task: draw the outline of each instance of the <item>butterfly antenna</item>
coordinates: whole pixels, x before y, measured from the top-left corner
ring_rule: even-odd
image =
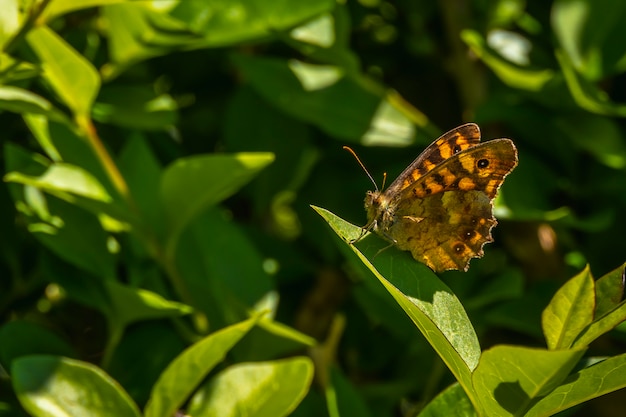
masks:
[[[384,191],[385,188],[387,176],[387,174],[385,171],[383,175],[383,180],[381,189],[383,189]]]
[[[376,183],[364,165],[356,154],[351,148],[347,146],[343,146],[343,149],[348,151],[352,154],[364,171],[368,177],[374,185],[374,186],[377,192],[378,188]],[[385,176],[386,178],[386,173]]]

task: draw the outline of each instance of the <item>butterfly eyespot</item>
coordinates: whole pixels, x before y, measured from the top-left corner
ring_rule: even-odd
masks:
[[[455,144],[453,148],[453,154],[455,154],[459,153],[462,149],[460,145],[459,144]]]
[[[464,234],[464,238],[468,240],[470,239],[474,236],[475,232],[471,230],[467,230]]]
[[[465,245],[462,243],[460,242],[456,244],[453,247],[454,252],[458,254],[463,253],[465,249]]]
[[[483,169],[489,166],[489,160],[484,158],[483,159],[479,159],[477,162],[477,167]]]

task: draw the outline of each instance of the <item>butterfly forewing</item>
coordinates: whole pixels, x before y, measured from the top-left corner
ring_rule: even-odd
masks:
[[[465,191],[478,190],[483,192],[490,198],[494,198],[505,177],[517,164],[517,151],[512,141],[508,139],[496,139],[475,146],[449,158],[432,169],[427,175],[420,178],[401,192],[405,196],[410,193],[413,197],[422,198],[437,193],[449,191]]]
[[[441,136],[427,147],[398,177],[387,189],[388,194],[397,193],[413,184],[445,160],[460,152],[476,145],[480,142],[480,131],[478,126],[473,123],[469,123],[450,130]]]

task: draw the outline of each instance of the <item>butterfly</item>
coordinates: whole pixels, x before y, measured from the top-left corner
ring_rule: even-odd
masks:
[[[367,191],[365,201],[368,223],[363,227],[364,232],[372,230],[402,250],[410,251],[413,257],[437,272],[454,269],[467,271],[471,258],[482,257],[484,244],[493,241],[491,230],[497,223],[493,213],[492,202],[505,178],[518,164],[516,147],[510,139],[497,139],[480,143],[480,129],[475,123],[468,123],[451,130],[440,137],[431,144],[408,166],[386,190]]]

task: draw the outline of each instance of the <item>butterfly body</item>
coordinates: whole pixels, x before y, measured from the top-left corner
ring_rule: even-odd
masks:
[[[452,269],[468,270],[470,258],[483,256],[483,244],[492,241],[491,230],[497,223],[492,212],[492,201],[505,177],[517,164],[517,150],[510,139],[497,139],[480,144],[480,132],[477,125],[470,123],[447,132],[435,141],[384,191],[370,191],[366,194],[365,203],[368,219],[366,229],[373,230],[402,250],[410,251],[415,259],[426,264],[436,272]]]

